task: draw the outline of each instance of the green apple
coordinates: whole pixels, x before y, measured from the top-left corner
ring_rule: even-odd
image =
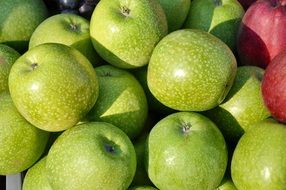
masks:
[[[165,116],[174,112],[176,111],[172,109],[167,107],[157,100],[150,91],[147,82],[147,66],[144,66],[137,69],[133,69],[132,72],[132,73],[140,83],[143,88],[146,95],[147,100],[148,104],[148,109],[151,111]]]
[[[223,101],[232,85],[236,73],[237,65],[236,60],[231,50],[220,40],[214,36],[202,30],[190,29],[182,29],[169,34],[161,40],[155,48],[153,52],[148,66],[147,77],[148,86],[151,92],[161,103],[173,109],[183,111],[204,111],[215,107]]]
[[[200,29],[208,32],[214,35],[220,39],[224,42],[233,50],[235,49],[236,45],[237,37],[237,33],[243,16],[245,12],[243,8],[237,0],[193,0],[190,7],[189,14],[186,20],[184,28],[189,28]]]
[[[27,50],[29,41],[32,34],[36,28],[42,21],[48,17],[48,12],[43,0],[2,0],[0,2],[0,13],[1,11],[0,18],[0,43],[4,43],[7,44],[21,53]]]
[[[8,91],[8,78],[10,71],[11,68],[14,63],[20,56],[20,55],[17,51],[10,47],[6,45],[2,44],[0,44],[0,92],[4,91]]]
[[[31,123],[37,127],[49,131],[60,131],[72,127],[80,121],[94,105],[98,96],[98,82],[96,74],[93,67],[86,57],[81,54],[78,50],[62,44],[56,43],[45,43],[32,48],[20,57],[12,66],[9,77],[9,87],[12,99],[19,112]]]
[[[158,189],[171,190],[179,189],[182,190],[188,190],[192,189],[197,190],[215,189],[220,183],[223,178],[227,164],[227,149],[225,141],[222,134],[213,122],[206,117],[198,113],[192,112],[177,112],[166,117],[159,121],[152,129],[147,140],[146,149],[146,162],[145,162],[148,174],[151,180]]]
[[[157,0],[112,0],[114,1],[106,0],[101,0],[97,5],[92,15],[90,23],[90,33],[94,47],[101,57],[111,64],[121,68],[134,68],[146,65],[149,61],[152,52],[155,46],[168,32],[166,16],[161,6]]]
[[[103,122],[92,122],[78,125],[63,132],[58,138],[52,146],[47,156],[46,165],[47,176],[53,189],[62,190],[83,190],[102,189],[123,190],[128,188],[135,173],[136,167],[136,156],[134,148],[131,141],[123,131],[111,124]]]
[[[237,190],[237,189],[234,184],[231,178],[232,177],[227,176],[229,177],[226,177],[223,179],[221,183],[215,190]]]
[[[41,130],[35,127],[25,120],[20,114],[15,107],[11,98],[8,92],[2,92],[0,95],[0,127],[1,131],[0,136],[0,175],[9,175],[18,173],[23,171],[27,169],[33,165],[40,157],[44,150],[47,143],[49,137],[49,133]]]
[[[150,186],[133,186],[135,187],[131,187],[127,190],[159,190],[157,188]]]
[[[261,92],[261,81],[263,77],[264,71],[263,69],[255,66],[240,66],[238,68],[236,77],[233,85],[223,103],[213,109],[206,112],[206,114],[211,120],[215,122],[229,142],[236,143],[244,132],[248,130],[255,123],[270,117],[270,113],[264,104]]]
[[[267,119],[258,123],[257,123],[248,131],[242,136],[237,145],[234,152],[231,165],[231,173],[232,179],[237,189],[256,190],[284,190],[286,186],[286,154],[285,150],[286,144],[286,126],[271,119]]]
[[[29,44],[29,49],[40,44],[47,43],[61,43],[75,48],[88,58],[91,63],[95,66],[100,64],[100,59],[93,47],[90,36],[89,24],[90,25],[89,21],[82,17],[74,14],[58,14],[48,18],[41,23],[35,30],[31,36]]]
[[[99,93],[98,100],[87,116],[87,121],[102,121],[110,123],[118,127],[122,130],[131,138],[137,137],[142,130],[144,126],[148,113],[148,106],[145,94],[143,89],[140,84],[133,75],[126,71],[115,67],[110,65],[103,65],[95,68],[98,78],[100,88],[99,89]]]
[[[48,180],[48,178],[46,172],[46,157],[43,157],[43,158],[30,168],[29,169],[25,175],[23,182],[22,189],[23,190],[53,190]]]
[[[135,175],[131,184],[131,186],[140,186],[153,185],[153,184],[149,178],[146,170],[144,164],[145,147],[147,136],[148,135],[144,135],[139,138],[133,143],[134,145],[135,150],[136,154],[136,158],[137,162],[136,171]]]
[[[189,10],[190,8],[191,0],[159,0],[160,3],[166,15],[168,25],[168,29],[169,33],[179,29],[183,26],[184,22],[188,15]]]

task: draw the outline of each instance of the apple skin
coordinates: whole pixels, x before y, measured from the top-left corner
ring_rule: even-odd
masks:
[[[97,54],[93,47],[90,36],[90,32],[89,27],[90,24],[88,20],[80,16],[73,14],[66,14],[58,14],[50,17],[46,19],[36,28],[31,37],[29,43],[29,49],[43,43],[61,43],[73,47],[78,50],[89,59],[90,62],[95,66],[100,65],[100,58]]]
[[[99,90],[97,77],[93,67],[86,57],[81,54],[78,50],[62,44],[54,43],[45,43],[37,46],[31,49],[21,56],[12,66],[9,76],[9,88],[14,104],[22,115],[26,119],[32,124],[41,129],[49,131],[61,131],[71,127],[78,123],[94,105],[97,99]]]
[[[272,59],[281,51],[286,48],[286,41],[285,37],[286,29],[286,14],[285,5],[281,5],[279,1],[263,0],[259,0],[254,3],[246,12],[243,18],[238,34],[237,48],[238,54],[241,64],[248,65],[253,65],[261,67],[266,68]]]
[[[147,65],[155,45],[168,33],[168,28],[165,14],[161,6],[157,0],[124,1],[122,0],[101,0],[97,5],[92,15],[90,22],[90,33],[94,47],[101,57],[109,63],[117,67],[128,69]]]
[[[4,91],[8,91],[8,78],[10,71],[11,68],[14,63],[20,56],[20,55],[17,51],[10,47],[6,45],[2,44],[0,44],[0,92]]]
[[[100,88],[99,89],[99,94],[98,99],[94,106],[89,112],[86,117],[88,121],[102,121],[110,123],[116,126],[122,130],[132,139],[139,135],[143,128],[145,124],[147,118],[148,112],[148,106],[147,101],[144,90],[140,84],[133,75],[126,71],[122,69],[117,68],[111,65],[104,65],[95,68],[98,78]]]
[[[0,175],[9,175],[18,173],[23,171],[27,169],[33,165],[40,157],[44,151],[46,145],[49,137],[49,133],[41,130],[35,127],[25,120],[20,114],[15,107],[11,98],[8,92],[2,92],[0,95],[0,126],[1,130],[0,137]]]
[[[134,186],[136,187],[132,187],[127,190],[159,190],[157,188],[150,186]]]
[[[212,120],[219,128],[228,142],[236,144],[245,131],[248,131],[251,127],[255,123],[270,117],[270,113],[264,103],[261,91],[261,82],[264,73],[264,69],[254,66],[238,66],[236,77],[232,87],[224,101],[218,106],[213,109],[206,111],[204,114]]]
[[[232,180],[231,181],[231,177],[225,177],[222,181],[220,185],[214,190],[237,190],[237,189],[234,184]]]
[[[22,190],[53,190],[48,180],[48,178],[46,172],[46,157],[44,157],[40,160],[30,168],[28,169],[27,173],[26,173],[23,181]]]
[[[230,47],[234,51],[236,47],[237,35],[238,30],[243,16],[245,12],[243,8],[237,0],[194,0],[191,4],[189,14],[185,22],[184,27],[185,28],[201,29],[212,34],[220,39]]]
[[[166,117],[159,121],[152,129],[147,140],[146,149],[145,165],[147,169],[148,175],[151,180],[158,189],[171,190],[177,189],[184,190],[194,189],[198,190],[215,189],[220,183],[223,178],[227,164],[227,149],[225,141],[221,133],[213,122],[201,114],[193,112],[177,112]]]
[[[286,68],[286,52],[285,50],[281,52],[271,61],[271,62],[265,71],[264,77],[262,81],[262,93],[264,102],[271,114],[274,118],[284,123],[286,123],[286,108],[285,110],[286,102],[286,90],[285,86],[286,72],[285,74]]]
[[[285,150],[286,142],[286,126],[274,120],[270,119],[261,122],[257,123],[246,133],[242,136],[238,144],[235,149],[232,160],[231,165],[231,174],[233,181],[235,185],[238,189],[257,190],[267,189],[268,190],[281,190],[285,189],[286,183],[285,179],[286,177],[286,154]]]
[[[124,190],[128,188],[135,173],[136,167],[136,156],[134,148],[131,141],[123,131],[111,124],[102,122],[92,122],[78,125],[65,131],[60,135],[52,146],[47,156],[46,167],[47,175],[50,183],[53,189],[62,190],[103,189]]]
[[[155,48],[152,54],[152,56],[148,65],[147,78],[148,87],[156,99],[166,106],[176,110],[185,111],[204,111],[215,107],[223,101],[232,85],[236,73],[237,65],[236,60],[231,50],[220,40],[214,36],[204,31],[195,29],[182,29],[169,34],[160,41]]]
[[[179,29],[183,26],[184,22],[186,19],[189,12],[190,7],[191,3],[191,0],[159,0],[160,3],[165,13],[167,19],[168,27],[168,31],[169,33]]]
[[[34,31],[39,24],[48,17],[48,11],[43,1],[39,0],[11,0],[7,1],[3,0],[5,1],[0,1],[0,26],[1,30],[0,37],[0,43],[4,43],[18,51],[18,52],[23,53],[28,49],[28,44],[31,36]]]

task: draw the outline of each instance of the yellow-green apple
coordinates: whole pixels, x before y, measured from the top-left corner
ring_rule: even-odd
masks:
[[[97,74],[100,88],[99,89],[99,94],[98,99],[94,106],[89,112],[86,117],[88,121],[102,121],[110,123],[118,127],[122,130],[132,139],[139,135],[143,128],[148,114],[148,106],[144,90],[134,76],[127,71],[115,67],[111,65],[101,65],[103,66],[96,67],[95,70]]]
[[[46,165],[46,170],[49,182],[53,189],[68,190],[74,190],[111,189],[127,189],[132,181],[136,168],[136,156],[134,148],[131,141],[123,131],[111,124],[103,122],[92,122],[78,125],[65,131],[60,135],[52,146],[47,156]]]
[[[4,0],[0,0],[0,13],[1,11],[0,18],[0,43],[4,43],[10,46],[16,50],[21,53],[25,52],[28,48],[29,40],[33,32],[36,28],[44,19],[48,17],[48,11],[43,1],[41,0],[10,0],[8,1]]]
[[[189,14],[184,26],[184,28],[189,28],[200,29],[208,32],[214,35],[220,39],[224,42],[234,51],[236,46],[237,36],[238,30],[243,16],[245,12],[243,8],[237,0],[193,0],[191,4]]]
[[[65,45],[57,43],[45,43],[32,48],[15,61],[11,69],[9,76],[9,88],[14,104],[22,115],[31,123],[37,127],[49,131],[61,131],[71,127],[78,123],[94,105],[98,96],[98,80],[96,74],[92,65],[85,56],[75,49]]]
[[[151,92],[155,97],[157,99],[166,106],[176,110],[185,111],[203,111],[213,108],[222,102],[227,94],[232,85],[236,73],[237,65],[236,60],[231,50],[223,42],[213,35],[201,30],[193,29],[182,29],[169,34],[158,43],[153,52],[148,66],[147,75],[147,80],[148,86]]]
[[[158,189],[171,190],[177,189],[184,190],[188,190],[193,189],[198,190],[215,189],[220,183],[224,176],[227,165],[227,149],[225,141],[222,134],[214,123],[206,117],[198,113],[192,112],[177,112],[166,117],[159,121],[152,129],[148,137],[146,145],[145,165],[150,179]]]
[[[234,184],[230,176],[228,176],[224,178],[221,183],[215,190],[237,190],[237,189]]]
[[[123,0],[101,0],[97,5],[92,15],[90,22],[90,33],[94,47],[101,57],[111,64],[121,68],[134,68],[146,65],[149,61],[152,52],[155,46],[168,32],[167,20],[164,12],[158,0],[131,0],[127,1]]]
[[[43,43],[61,43],[75,48],[88,58],[91,63],[95,66],[100,65],[100,59],[93,47],[90,36],[90,32],[89,27],[90,24],[88,20],[80,16],[73,14],[57,14],[46,19],[36,28],[31,37],[29,43],[29,49]]]
[[[17,51],[10,47],[6,45],[2,44],[0,44],[0,92],[4,91],[8,91],[8,78],[10,71],[11,68],[14,63],[20,56],[20,55]]]
[[[48,178],[46,172],[46,157],[44,157],[41,159],[31,167],[28,169],[23,181],[22,190],[53,190],[48,180]]]
[[[128,190],[158,190],[158,189],[152,186],[136,186],[128,188]]]
[[[286,90],[285,86],[286,74],[285,72],[286,68],[286,50],[285,50],[281,52],[270,62],[270,63],[268,67],[266,68],[264,76],[262,82],[262,94],[264,102],[266,106],[270,112],[273,117],[278,120],[285,123],[286,121]]]
[[[241,64],[251,65],[255,65],[264,68],[266,68],[272,59],[281,51],[286,48],[286,42],[285,38],[286,28],[286,5],[284,0],[259,0],[254,3],[246,12],[242,20],[238,35],[237,48],[238,53]]]
[[[253,124],[260,121],[270,117],[270,113],[264,103],[261,91],[261,82],[264,73],[264,69],[254,66],[240,66],[237,70],[237,74],[233,85],[224,101],[219,105],[213,109],[206,111],[205,113],[211,120],[215,122],[223,134],[226,140],[229,142],[236,144],[237,142],[244,132],[249,130]]]
[[[183,26],[185,19],[186,19],[189,12],[191,1],[192,0],[159,0],[160,3],[165,13],[167,19],[168,27],[168,31],[169,33],[179,29]]]
[[[272,119],[268,119],[257,123],[248,131],[242,136],[237,145],[234,152],[231,164],[231,173],[232,179],[237,189],[254,190],[283,190],[286,186],[286,154],[285,150],[286,142],[286,126]]]
[[[23,118],[14,105],[12,99],[7,91],[0,93],[0,127],[1,131],[0,136],[0,175],[6,175],[15,174],[23,171],[27,169],[33,165],[40,157],[42,153],[43,153],[49,137],[49,133],[41,130],[35,127]]]

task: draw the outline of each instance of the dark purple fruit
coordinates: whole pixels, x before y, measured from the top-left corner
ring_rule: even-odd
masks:
[[[61,10],[68,9],[75,9],[79,6],[80,0],[58,0],[59,9]]]

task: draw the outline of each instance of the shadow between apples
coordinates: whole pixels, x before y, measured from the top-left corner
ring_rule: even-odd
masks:
[[[236,41],[239,28],[241,22],[241,18],[235,18],[237,19],[232,19],[221,23],[217,25],[211,30],[209,32],[214,35],[220,39],[224,39],[222,41],[232,50],[234,54],[237,54],[236,45]]]
[[[102,59],[103,59],[107,62],[112,65],[114,65],[113,63],[117,62],[116,63],[115,67],[116,66],[123,69],[132,69],[136,67],[134,66],[132,66],[124,61],[112,52],[109,50],[95,39],[92,37],[91,36],[92,43],[96,51]]]

